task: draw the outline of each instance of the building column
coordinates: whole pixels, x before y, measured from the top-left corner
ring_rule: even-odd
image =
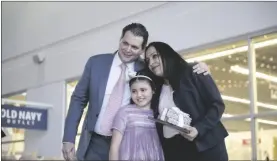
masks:
[[[46,131],[40,130],[25,130],[25,148],[24,153],[29,154],[34,154],[46,157],[47,158],[51,157],[55,157],[59,158],[63,156],[61,151],[62,147],[62,140],[64,125],[65,114],[66,104],[66,85],[65,81],[61,81],[63,82],[58,82],[50,84],[33,89],[27,90],[27,96],[26,100],[29,101],[48,104],[54,106],[48,109],[48,123]]]
[[[256,73],[256,54],[253,41],[252,38],[249,38],[248,41],[248,58],[249,74],[248,78],[250,87],[249,89],[250,105],[250,116],[251,120],[250,124],[251,134],[251,144],[252,160],[255,161],[258,159],[258,147],[257,149],[258,143],[258,124],[257,120],[255,116],[258,112],[257,103],[257,92]]]

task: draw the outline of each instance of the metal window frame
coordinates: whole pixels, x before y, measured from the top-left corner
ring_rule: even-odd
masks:
[[[258,148],[259,136],[258,138],[259,130],[258,132],[259,127],[258,120],[260,117],[269,116],[277,116],[277,111],[267,112],[258,113],[258,109],[257,104],[258,101],[257,94],[256,71],[256,52],[253,45],[254,45],[254,38],[267,34],[277,33],[277,29],[273,28],[275,29],[265,30],[257,34],[248,36],[248,62],[249,74],[248,78],[249,82],[249,93],[250,99],[249,97],[250,103],[250,126],[251,132],[250,130],[251,136],[251,160],[254,161],[258,160]]]

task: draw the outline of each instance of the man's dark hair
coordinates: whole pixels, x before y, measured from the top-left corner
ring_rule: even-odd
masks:
[[[163,42],[152,42],[147,46],[145,51],[147,51],[149,47],[153,47],[156,49],[157,53],[161,58],[161,59],[163,66],[164,73],[163,78],[167,79],[174,90],[177,90],[179,86],[181,74],[189,74],[191,69],[189,65],[173,48],[167,44]],[[149,62],[146,61],[146,58],[145,61],[145,62],[148,67]]]
[[[121,38],[123,38],[123,37],[127,31],[131,31],[135,36],[139,36],[143,37],[143,39],[142,48],[144,49],[148,41],[148,39],[149,35],[147,30],[146,30],[145,26],[139,23],[132,23],[124,27],[122,31]]]

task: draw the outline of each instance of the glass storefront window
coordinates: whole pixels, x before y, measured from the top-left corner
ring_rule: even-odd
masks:
[[[220,91],[226,106],[224,117],[230,117],[222,120],[229,133],[229,135],[226,139],[226,144],[230,160],[251,160],[253,156],[253,148],[254,148],[251,135],[254,132],[250,125],[252,120],[250,118],[257,119],[256,133],[257,159],[264,160],[268,157],[273,160],[277,160],[277,115],[265,115],[266,113],[273,112],[277,112],[277,32],[256,37],[251,39],[256,55],[256,68],[257,104],[258,118],[254,118],[250,111],[250,100],[249,93],[250,89],[249,82],[248,47],[247,40],[239,42],[195,52],[187,53],[180,53],[187,62],[199,61],[204,62],[209,65],[213,79],[214,79]],[[242,116],[242,114],[248,114],[249,118],[245,119],[240,119],[235,116]]]
[[[251,137],[250,122],[244,119],[240,120],[230,120],[222,121],[229,134],[229,135],[225,140],[227,151],[229,156],[229,160],[251,160]]]
[[[256,57],[256,67],[257,89],[258,111],[258,113],[267,112],[277,111],[277,33],[270,33],[272,34],[268,34],[253,38],[253,43],[257,46],[256,44],[261,44],[257,47],[255,47]]]
[[[258,126],[258,131],[257,135],[258,141],[257,147],[258,157],[259,160],[265,160],[266,157],[269,157],[270,160],[277,160],[277,123],[276,121],[277,115],[272,115],[274,116],[267,116],[259,117],[257,118]]]
[[[7,128],[3,127],[7,133],[7,136],[3,138],[2,139],[1,146],[2,144],[1,153],[2,151],[2,156],[14,157],[19,158],[23,152],[24,150],[24,145],[25,131],[24,129],[12,128]],[[20,93],[22,94],[17,94],[12,96],[6,97],[3,98],[6,99],[18,101],[26,101],[26,93]],[[20,106],[20,104],[15,103],[12,105],[19,106]]]
[[[184,59],[189,62],[199,61],[204,62],[208,65],[212,76],[220,91],[223,99],[226,106],[225,112],[225,116],[235,116],[241,114],[249,114],[250,112],[249,104],[248,87],[249,82],[248,77],[233,71],[233,68],[239,65],[241,65],[247,68],[248,60],[247,52],[248,53],[247,41],[240,41],[234,43],[213,48],[197,52],[187,53],[182,54]]]

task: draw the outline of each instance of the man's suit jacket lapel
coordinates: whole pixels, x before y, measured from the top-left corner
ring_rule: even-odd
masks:
[[[144,69],[145,65],[143,60],[139,58],[136,62],[135,60],[134,70],[137,72],[143,69]]]

